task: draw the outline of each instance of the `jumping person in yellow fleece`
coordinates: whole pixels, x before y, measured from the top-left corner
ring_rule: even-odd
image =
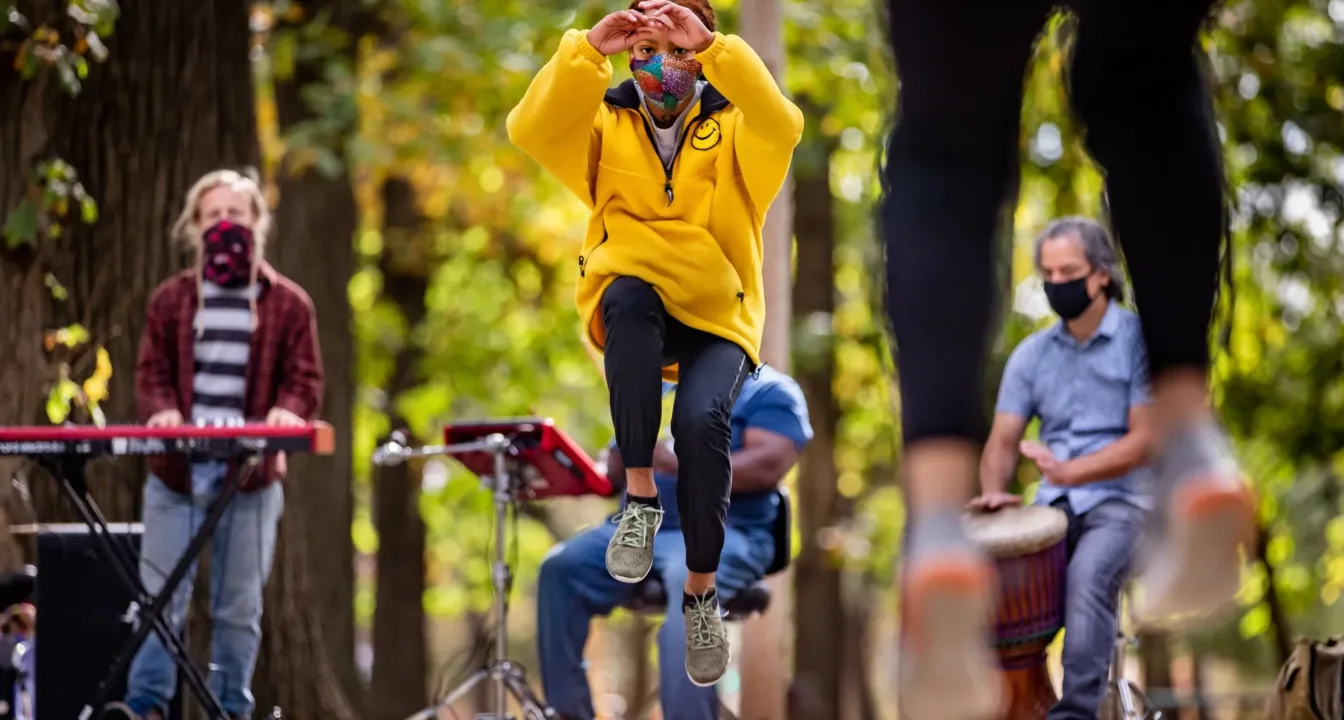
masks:
[[[765,311],[762,272],[762,227],[767,210],[783,184],[804,123],[800,110],[782,94],[763,62],[740,37],[716,33],[713,11],[706,0],[646,0],[604,17],[592,30],[568,30],[555,55],[540,72],[506,122],[510,140],[555,175],[592,210],[578,265],[577,303],[587,335],[604,356],[617,444],[627,472],[629,502],[606,554],[607,569],[616,581],[638,584],[649,573],[662,512],[651,468],[661,420],[661,379],[678,382],[671,427],[678,463],[677,500],[685,537],[687,578],[683,605],[687,630],[686,670],[692,681],[704,687],[716,683],[726,670],[730,654],[714,588],[732,482],[730,413],[746,376],[757,368]],[[608,56],[629,51],[633,79],[609,90],[613,69]]]

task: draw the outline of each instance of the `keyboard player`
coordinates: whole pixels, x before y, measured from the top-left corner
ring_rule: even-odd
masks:
[[[140,414],[147,425],[168,427],[193,422],[265,421],[271,425],[301,425],[316,418],[322,394],[323,378],[312,302],[303,290],[261,259],[272,219],[256,179],[223,169],[204,176],[191,188],[173,233],[196,247],[196,266],[165,281],[151,296],[136,369],[136,389]],[[269,455],[261,465],[242,467],[241,489],[211,536],[210,612],[213,620],[209,686],[232,718],[249,718],[255,707],[250,685],[260,645],[263,588],[272,565],[283,502],[284,455]],[[181,557],[227,473],[241,470],[222,461],[192,462],[181,456],[152,457],[145,491],[140,574],[148,592],[158,594],[168,570]],[[176,688],[176,667],[157,635],[150,635],[131,663],[126,701],[111,704],[107,717],[161,720]],[[193,585],[190,577],[179,585],[165,615],[180,634]]]

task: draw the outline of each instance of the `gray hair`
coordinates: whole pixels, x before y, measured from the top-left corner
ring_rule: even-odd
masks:
[[[1072,216],[1057,219],[1049,223],[1035,241],[1033,261],[1039,270],[1042,246],[1046,241],[1062,237],[1074,237],[1081,243],[1087,260],[1094,270],[1104,270],[1111,280],[1104,290],[1107,297],[1118,302],[1124,302],[1124,289],[1121,271],[1114,244],[1106,228],[1094,220],[1080,216]]]

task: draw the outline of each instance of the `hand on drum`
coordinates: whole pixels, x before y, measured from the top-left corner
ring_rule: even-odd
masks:
[[[1021,454],[1035,463],[1042,478],[1054,485],[1060,487],[1068,487],[1075,484],[1066,462],[1058,460],[1047,446],[1042,443],[1034,441],[1022,441],[1019,447]]]
[[[1023,502],[1020,496],[1004,492],[992,492],[983,494],[971,500],[967,505],[967,509],[972,512],[980,512],[984,513],[997,511],[1001,509],[1020,506]]]

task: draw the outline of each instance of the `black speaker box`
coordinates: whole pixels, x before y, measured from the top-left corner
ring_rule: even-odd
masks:
[[[38,622],[35,700],[36,720],[75,720],[133,631],[132,626],[123,619],[134,596],[99,547],[96,537],[83,524],[51,524],[36,526],[37,563],[36,603]],[[143,527],[138,524],[112,523],[112,540],[129,548],[137,559]],[[169,709],[169,720],[180,720],[184,715],[181,708],[183,695],[180,678],[176,698]],[[126,690],[125,674],[116,679],[108,701],[122,700]]]

